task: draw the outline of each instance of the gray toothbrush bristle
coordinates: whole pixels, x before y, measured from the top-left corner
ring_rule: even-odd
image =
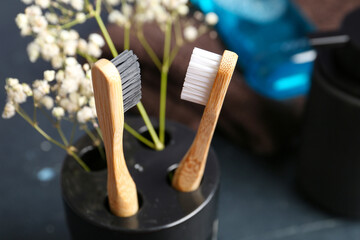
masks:
[[[133,52],[132,50],[126,50],[110,61],[116,66],[116,67],[119,72],[121,78],[122,84],[122,89],[124,109],[124,114],[128,110],[136,105],[140,101],[141,97],[141,82],[140,65],[137,60],[138,60],[137,56]]]

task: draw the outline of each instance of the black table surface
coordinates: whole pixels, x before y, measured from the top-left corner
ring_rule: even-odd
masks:
[[[222,175],[219,212],[219,239],[226,240],[260,240],[283,239],[293,240],[298,239],[316,240],[325,239],[360,239],[360,223],[332,216],[314,207],[303,200],[295,190],[294,178],[296,165],[294,156],[290,156],[284,161],[279,161],[275,164],[254,156],[247,152],[217,133],[212,144],[216,151],[221,162]],[[16,116],[10,120],[0,120],[0,195],[0,239],[70,239],[65,220],[60,191],[59,174],[65,154],[62,150],[50,144],[46,141],[20,117]],[[1,34],[0,57],[0,78],[3,86],[7,77],[17,77],[22,81],[29,83],[38,78],[42,78],[42,72],[50,67],[45,63],[30,64],[26,54],[26,45],[31,39],[21,37],[14,21],[17,13],[23,11],[24,6],[21,1],[3,0],[0,3],[0,30]],[[1,111],[5,103],[5,90],[0,85],[0,101]],[[42,122],[51,135],[56,133],[46,121]]]

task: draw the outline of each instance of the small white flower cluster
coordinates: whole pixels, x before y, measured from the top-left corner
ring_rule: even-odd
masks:
[[[44,9],[48,8],[51,4],[53,2],[59,2],[63,4],[69,4],[74,10],[78,11],[82,11],[84,8],[84,0],[22,0],[22,2],[29,5],[30,4],[34,4]]]
[[[53,68],[56,69],[62,68],[64,64],[67,57],[76,55],[78,51],[83,54],[93,57],[98,58],[102,54],[101,47],[103,47],[105,43],[102,37],[98,34],[94,33],[89,36],[89,40],[88,42],[84,39],[80,38],[78,32],[74,30],[65,30],[49,29],[38,34],[34,41],[29,44],[27,48],[28,55],[31,62],[35,62],[40,56],[45,60],[51,62]]]
[[[2,116],[4,118],[10,118],[15,115],[16,108],[18,104],[24,103],[29,96],[33,96],[35,105],[35,107],[43,107],[51,111],[53,116],[57,119],[60,120],[67,115],[71,118],[76,120],[80,123],[85,123],[96,118],[96,113],[95,102],[93,94],[90,67],[88,64],[80,65],[76,59],[72,57],[68,57],[65,61],[65,68],[57,71],[51,70],[44,71],[44,79],[35,80],[32,85],[32,89],[25,83],[20,84],[18,79],[12,78],[7,79],[5,88],[7,92],[8,98]],[[54,100],[52,95],[56,96]]]
[[[218,16],[214,13],[212,12],[208,13],[204,16],[202,12],[196,11],[194,14],[194,18],[199,21],[205,21],[205,23],[209,26],[213,26],[217,24],[218,20]],[[199,29],[191,25],[189,25],[184,28],[184,33],[183,31],[184,37],[185,39],[190,42],[194,41],[200,35],[202,31],[199,31]],[[212,38],[213,38],[214,34],[213,34],[209,36]]]
[[[26,36],[30,35],[34,33],[36,34],[39,33],[47,28],[48,24],[46,18],[42,15],[42,11],[40,7],[36,5],[31,5],[33,6],[30,6],[25,9],[25,13],[22,13],[18,14],[15,20],[18,27],[20,28],[22,36]]]
[[[52,91],[56,92],[56,102],[57,106],[52,110],[52,113],[55,118],[60,119],[67,113],[71,118],[76,117],[78,122],[82,123],[86,123],[86,122],[96,118],[96,111],[94,101],[90,68],[88,64],[81,66],[74,57],[68,57],[65,62],[65,69],[57,71],[55,78],[57,83],[53,86]]]
[[[51,62],[53,68],[58,69],[62,68],[67,57],[75,56],[79,52],[84,55],[97,58],[102,54],[101,47],[104,47],[104,41],[100,35],[96,34],[91,34],[88,41],[79,37],[78,31],[72,30],[67,30],[63,29],[58,25],[48,25],[51,24],[59,24],[60,19],[55,12],[47,12],[43,14],[42,8],[50,7],[51,3],[56,3],[58,2],[47,0],[26,0],[25,3],[28,4],[34,3],[35,5],[26,6],[25,12],[17,15],[16,20],[17,25],[21,31],[22,36],[34,35],[34,40],[28,44],[27,50],[30,61],[35,62],[40,57],[47,61]],[[57,0],[64,4],[70,4],[72,8],[78,11],[83,10],[84,2],[83,0]],[[75,15],[75,19],[80,22],[84,22],[86,20],[86,16],[84,12],[77,12]]]
[[[10,118],[15,115],[16,107],[19,104],[26,102],[27,97],[32,96],[33,93],[30,87],[25,83],[20,84],[18,79],[14,78],[8,78],[6,81],[5,89],[7,93],[7,102],[3,111],[2,116],[4,118]]]
[[[174,12],[183,17],[189,13],[189,9],[187,5],[188,0],[152,0],[150,1],[136,1],[136,3],[125,1],[121,5],[121,10],[113,9],[108,16],[108,21],[116,24],[120,26],[124,26],[132,21],[132,20],[141,23],[156,21],[163,30],[168,19],[172,19]],[[183,32],[185,40],[191,42],[200,36],[203,31],[191,24],[187,24],[184,28],[184,32]],[[199,21],[204,22],[209,26],[213,26],[217,24],[218,20],[218,16],[212,12],[208,13],[205,17],[201,12],[197,11],[194,14],[194,18]],[[107,3],[112,6],[116,6],[120,4],[121,0],[106,0]]]
[[[186,15],[189,11],[187,4],[189,0],[161,0],[141,1],[127,0],[121,5],[121,9],[118,10],[114,9],[111,11],[108,18],[109,22],[114,23],[120,26],[124,26],[126,24],[131,22],[131,20],[142,23],[155,21],[161,25],[163,25],[168,19],[172,17],[171,14],[175,12],[182,16]],[[107,3],[112,6],[117,6],[122,2],[119,0],[106,0]]]

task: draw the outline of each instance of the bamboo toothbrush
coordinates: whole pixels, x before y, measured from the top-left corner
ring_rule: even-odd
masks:
[[[196,136],[190,148],[180,163],[174,175],[172,182],[172,186],[176,189],[183,192],[190,192],[195,190],[199,187],[204,171],[210,145],[217,122],[226,93],[235,68],[238,57],[235,53],[225,50],[222,56],[214,53],[203,50],[198,48],[194,48],[187,71],[181,95],[182,99],[204,105],[206,105]]]
[[[134,215],[138,210],[138,203],[136,186],[127,168],[123,152],[123,136],[124,112],[140,102],[141,94],[140,68],[136,57],[133,52],[126,50],[112,60],[101,59],[95,63],[92,69],[92,77],[95,101],[98,119],[102,134],[106,152],[108,175],[107,186],[109,203],[112,213],[120,217],[128,217]]]

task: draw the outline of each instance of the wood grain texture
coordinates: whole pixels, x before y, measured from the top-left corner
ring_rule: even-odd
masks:
[[[120,217],[126,217],[134,215],[138,210],[138,203],[136,186],[127,168],[123,152],[123,135],[124,115],[123,108],[122,85],[119,73],[115,66],[109,61],[104,58],[95,63],[92,69],[92,77],[95,101],[99,124],[102,132],[106,153],[108,173],[108,180],[107,184],[109,204],[112,213]]]
[[[219,116],[223,103],[229,85],[235,68],[238,57],[235,53],[225,50],[223,54],[217,74],[206,106],[195,138],[190,148],[180,163],[179,166],[175,172],[172,182],[172,186],[176,189],[183,192],[190,192],[195,190],[199,187],[204,171],[211,142]]]

